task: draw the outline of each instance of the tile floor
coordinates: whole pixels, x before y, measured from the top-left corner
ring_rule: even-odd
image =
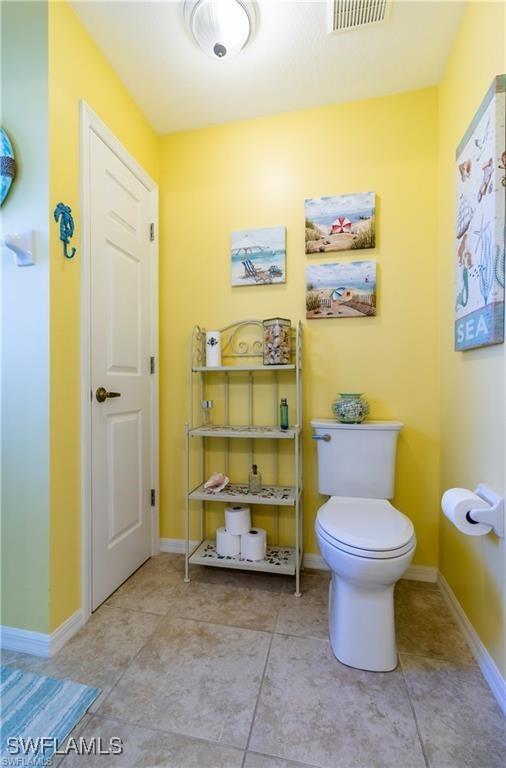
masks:
[[[67,677],[102,688],[103,693],[75,730],[74,736],[120,736],[125,752],[117,757],[65,757],[59,765],[63,768],[131,768],[305,768],[503,768],[506,756],[504,720],[436,586],[401,580],[396,589],[399,665],[393,673],[369,673],[342,666],[331,654],[326,630],[328,576],[309,572],[303,576],[303,597],[294,598],[292,578],[201,568],[192,568],[192,583],[183,584],[181,556],[161,555],[150,560],[113,595],[55,658],[48,660],[6,652],[2,662],[43,674]]]

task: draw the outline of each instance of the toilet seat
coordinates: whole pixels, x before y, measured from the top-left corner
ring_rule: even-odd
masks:
[[[318,511],[316,525],[318,532],[331,546],[358,557],[378,559],[383,559],[399,557],[412,549],[416,542],[413,525],[409,519],[386,500],[345,497],[332,497]]]
[[[380,560],[394,559],[400,557],[414,549],[416,542],[415,535],[405,546],[391,550],[366,550],[352,547],[329,536],[321,527],[318,523],[315,526],[317,534],[331,546],[335,549],[352,555],[358,558]]]

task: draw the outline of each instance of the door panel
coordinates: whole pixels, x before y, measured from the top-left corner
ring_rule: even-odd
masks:
[[[119,538],[125,536],[135,528],[142,524],[143,515],[142,510],[143,503],[142,494],[133,495],[129,492],[131,488],[142,489],[142,456],[139,450],[142,443],[141,439],[142,429],[140,412],[127,414],[110,415],[107,420],[108,462],[111,482],[109,482],[107,511],[108,519],[108,548],[116,544]],[[124,480],[126,472],[130,481],[127,485]]]
[[[105,257],[107,261],[107,294],[106,299],[110,313],[110,319],[107,325],[108,336],[107,361],[107,369],[109,373],[140,373],[140,356],[142,344],[141,333],[142,315],[140,309],[142,274],[142,266],[137,257],[108,241],[105,246]]]
[[[135,235],[139,233],[141,224],[139,214],[139,207],[140,201],[133,190],[128,188],[129,179],[123,174],[116,169],[109,169],[106,169],[105,179],[107,199],[114,200],[114,208],[110,211],[112,220],[113,219],[128,232]],[[126,169],[128,174],[131,172]]]
[[[90,232],[91,254],[91,373],[92,421],[92,608],[96,608],[134,571],[150,556],[151,536],[150,480],[151,472],[151,388],[150,377],[151,291],[149,231],[150,217],[150,193],[139,180],[95,134],[90,134],[91,174],[91,213]],[[99,387],[120,395],[98,403],[95,393]]]

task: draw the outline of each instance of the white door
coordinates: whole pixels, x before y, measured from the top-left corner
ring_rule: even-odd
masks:
[[[152,277],[150,273],[150,237],[151,193],[134,174],[95,133],[90,133],[90,186],[91,334],[91,436],[92,610],[96,608],[134,571],[151,555],[151,469],[152,463],[150,366]]]

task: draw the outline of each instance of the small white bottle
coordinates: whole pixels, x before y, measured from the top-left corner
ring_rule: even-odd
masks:
[[[258,472],[258,468],[256,464],[253,464],[251,470],[249,474],[249,490],[251,494],[260,494],[262,487],[262,478],[260,473]]]
[[[214,411],[214,404],[213,400],[202,400],[202,425],[205,427],[212,427],[214,424],[213,409]]]

